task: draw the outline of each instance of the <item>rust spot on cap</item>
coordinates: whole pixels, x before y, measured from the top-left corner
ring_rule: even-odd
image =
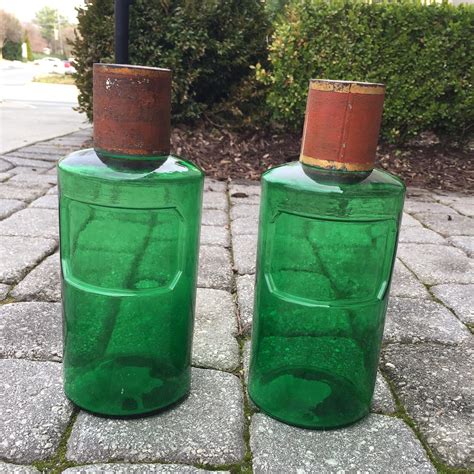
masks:
[[[300,161],[309,165],[330,169],[337,169],[347,171],[368,171],[374,168],[375,156],[383,109],[385,88],[383,84],[345,81],[318,80],[310,80]]]
[[[141,156],[152,156],[169,154],[170,148],[171,81],[171,70],[139,66],[107,64],[94,64],[93,73],[94,147],[97,151],[120,155]]]

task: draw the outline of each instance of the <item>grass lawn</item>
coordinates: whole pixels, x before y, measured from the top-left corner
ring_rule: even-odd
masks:
[[[33,82],[48,83],[61,84],[74,85],[75,83],[73,78],[71,75],[59,74],[48,74],[46,75],[41,75],[34,77]]]

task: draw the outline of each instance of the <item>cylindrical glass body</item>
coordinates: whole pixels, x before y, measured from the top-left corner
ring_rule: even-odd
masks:
[[[166,407],[184,397],[190,389],[190,369],[203,181],[203,173],[198,167],[177,157],[169,156],[127,159],[119,156],[101,157],[92,149],[72,153],[60,161],[58,166],[64,338],[64,384],[66,395],[81,408],[101,414],[122,416],[142,414]]]
[[[251,360],[249,378],[249,394],[254,403],[271,416],[287,423],[308,428],[331,428],[349,424],[368,414],[373,393],[391,278],[403,205],[405,188],[398,178],[380,170],[364,173],[347,173],[326,171],[296,162],[272,169],[263,175],[262,184]]]

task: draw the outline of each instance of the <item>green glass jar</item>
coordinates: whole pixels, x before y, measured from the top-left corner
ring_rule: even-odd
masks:
[[[109,117],[106,131],[101,129],[101,111],[97,110],[94,126],[95,145],[107,143],[98,150],[88,149],[73,153],[60,161],[58,167],[64,338],[64,386],[67,397],[80,407],[99,414],[120,416],[137,415],[155,411],[176,402],[188,394],[190,387],[190,370],[203,182],[203,173],[197,166],[167,153],[152,154],[153,150],[160,147],[143,140],[131,142],[131,146],[139,146],[146,152],[144,156],[112,149],[102,134],[110,134],[112,124],[126,137],[128,123]],[[135,85],[145,80],[158,81],[148,91],[153,97],[157,95],[152,88],[162,88],[170,82],[169,73],[157,79],[152,68],[149,73],[132,69],[131,75],[115,75],[116,68],[123,72],[120,66],[100,65],[101,69],[95,78],[94,91],[100,97],[99,84],[110,83],[123,86],[128,98],[144,103]],[[162,111],[153,119],[156,127],[166,126],[166,114]],[[127,113],[132,123],[137,124],[132,111],[129,107]],[[111,98],[107,114],[115,104]]]
[[[263,175],[259,230],[255,303],[249,381],[249,394],[254,403],[270,416],[293,425],[309,428],[332,428],[352,423],[368,413],[374,388],[392,272],[403,205],[405,187],[399,179],[383,171],[371,170],[369,162],[374,160],[376,140],[367,162],[367,150],[360,157],[351,144],[351,136],[345,138],[346,148],[352,151],[345,161],[334,161],[325,167],[321,165],[333,158],[324,150],[330,150],[331,138],[318,136],[326,126],[338,131],[337,108],[343,106],[343,99],[351,101],[351,83],[313,81],[308,104],[301,160],[269,170]],[[371,117],[378,131],[381,113],[380,96]],[[349,88],[346,92],[326,90],[332,84]],[[344,129],[352,122],[343,114],[340,128]],[[357,113],[356,101],[351,119],[361,120]],[[335,142],[345,135],[340,131],[333,136]],[[331,108],[336,110],[326,122],[327,113]],[[331,103],[331,91],[335,96],[336,104]]]

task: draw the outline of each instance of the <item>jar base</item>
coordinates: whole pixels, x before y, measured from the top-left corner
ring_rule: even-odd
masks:
[[[269,416],[287,424],[308,429],[319,429],[323,430],[341,428],[352,424],[369,414],[370,400],[362,400],[354,384],[345,378],[311,368],[289,367],[264,375],[259,381],[249,385],[248,394],[253,403]]]

